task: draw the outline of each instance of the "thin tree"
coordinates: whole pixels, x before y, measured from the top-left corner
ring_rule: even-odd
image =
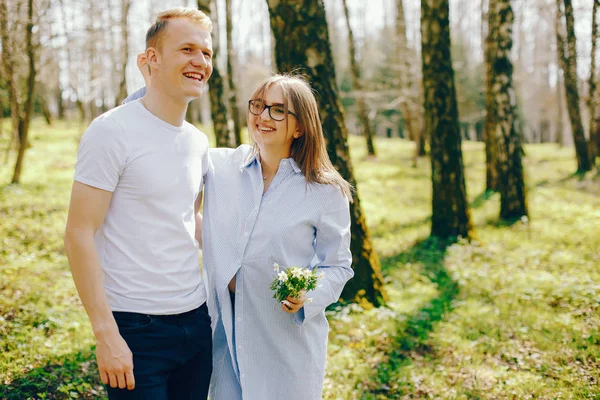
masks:
[[[121,57],[119,65],[120,78],[119,82],[117,95],[115,101],[115,106],[119,105],[127,95],[127,85],[126,72],[129,55],[128,30],[128,21],[129,11],[131,7],[131,0],[121,0],[121,16],[120,20],[121,38]]]
[[[487,110],[489,121],[489,133],[493,135],[497,166],[498,180],[498,188],[501,197],[500,204],[500,218],[504,220],[515,220],[528,215],[522,160],[523,152],[516,114],[516,99],[513,86],[513,65],[510,57],[513,44],[512,33],[514,14],[509,0],[490,0],[488,13],[489,29],[487,42],[489,46],[486,61],[491,64],[487,67],[489,75],[489,97],[491,108]]]
[[[8,95],[8,99],[10,107],[11,123],[11,131],[12,131],[6,153],[6,160],[8,160],[9,153],[14,143],[19,143],[18,135],[20,111],[21,105],[20,94],[17,88],[15,73],[15,61],[13,56],[15,53],[14,48],[13,37],[8,33],[12,30],[9,26],[9,16],[7,11],[6,0],[0,0],[0,39],[2,43],[2,67],[7,85]]]
[[[592,23],[592,30],[591,59],[589,83],[589,91],[588,106],[590,114],[589,133],[589,141],[588,146],[590,161],[594,166],[596,157],[598,154],[598,139],[596,136],[597,131],[596,122],[597,92],[596,94],[597,85],[595,72],[596,68],[596,50],[598,35],[598,7],[600,4],[600,0],[593,0]]]
[[[219,34],[220,30],[218,24],[217,6],[214,0],[197,0],[198,9],[199,9],[212,18],[213,28],[212,36],[213,42],[213,71],[209,83],[209,91],[211,114],[212,123],[217,147],[231,147],[234,145],[230,139],[229,129],[227,121],[228,117],[226,104],[224,82],[218,66],[219,43],[220,45]],[[211,12],[212,10],[211,6],[214,7],[215,12]]]
[[[564,79],[567,102],[567,106],[571,124],[575,146],[577,161],[577,173],[584,173],[591,170],[591,164],[583,127],[579,104],[579,95],[577,81],[577,64],[576,41],[574,29],[574,17],[573,8],[571,0],[556,0],[557,10],[556,24],[557,44],[561,64],[564,74]],[[563,20],[563,15],[566,22],[566,44],[562,33]],[[564,4],[564,15],[562,8]]]
[[[12,78],[14,86],[11,90],[12,101],[11,110],[13,120],[16,125],[18,151],[11,183],[16,184],[20,182],[26,150],[28,146],[28,136],[30,120],[32,115],[36,75],[35,54],[38,47],[34,44],[33,33],[34,35],[33,0],[27,0],[26,7],[26,12],[27,18],[25,28],[25,41],[24,45],[27,62],[27,73],[25,83],[23,96],[19,93],[15,77]],[[0,0],[0,29],[2,38],[7,40],[6,44],[13,43],[8,30],[8,17],[6,0]],[[4,65],[5,70],[10,71],[12,75],[16,64],[10,61]],[[19,99],[25,96],[24,102],[22,104]],[[12,60],[12,56],[7,58]]]
[[[418,90],[415,86],[417,80],[411,65],[415,58],[415,54],[409,48],[407,39],[406,24],[403,0],[396,0],[396,14],[395,35],[398,69],[398,77],[400,93],[400,107],[409,138],[415,141],[416,146],[413,161],[413,166],[417,166],[417,157],[426,155],[425,146],[425,136],[420,127],[420,110]]]
[[[472,229],[467,202],[461,143],[455,85],[451,54],[449,20],[449,0],[421,0],[421,30],[425,123],[425,132],[430,136],[433,193],[432,202],[432,222],[431,235],[436,237],[451,238],[459,236],[470,237]]]
[[[279,71],[288,71],[301,68],[317,93],[322,123],[328,145],[328,152],[332,162],[344,178],[356,188],[356,184],[348,149],[348,134],[344,121],[344,113],[337,92],[335,70],[330,44],[323,0],[308,0],[301,2],[294,0],[266,0],[269,10],[271,27],[274,33],[276,52],[276,61]],[[376,305],[381,305],[388,299],[384,289],[379,260],[373,248],[364,215],[361,209],[357,191],[351,206],[351,247],[355,277],[347,283],[342,294],[343,299],[350,301],[365,299]]]
[[[231,117],[233,121],[233,129],[235,144],[238,146],[242,144],[241,135],[241,129],[240,114],[237,102],[237,88],[235,82],[234,69],[233,71],[234,55],[232,37],[232,0],[225,0],[226,4],[226,22],[227,44],[227,62],[228,90],[228,95],[231,114]]]
[[[496,145],[494,141],[493,126],[493,116],[495,112],[495,102],[493,96],[493,85],[492,87],[493,78],[491,54],[491,50],[494,45],[493,39],[490,35],[489,16],[489,11],[491,6],[490,1],[487,2],[487,10],[484,8],[486,1],[482,0],[481,6],[482,8],[482,29],[485,35],[483,42],[485,70],[485,99],[486,111],[483,136],[485,144],[486,174],[486,191],[496,191],[499,187],[497,165]]]
[[[346,25],[348,31],[349,53],[351,69],[353,91],[356,93],[356,102],[358,110],[358,115],[367,144],[368,154],[374,156],[376,155],[373,139],[373,134],[369,120],[369,111],[366,106],[363,90],[360,67],[356,52],[356,48],[354,36],[350,21],[349,11],[346,0],[342,0]]]

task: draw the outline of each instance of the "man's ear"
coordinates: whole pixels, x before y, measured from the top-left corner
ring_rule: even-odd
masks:
[[[157,51],[155,47],[150,47],[146,49],[146,62],[150,68],[157,68],[160,64],[160,56]]]

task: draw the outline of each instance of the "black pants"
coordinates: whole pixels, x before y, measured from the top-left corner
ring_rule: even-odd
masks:
[[[206,399],[212,371],[212,340],[211,323],[206,304],[198,308],[182,314],[161,316],[124,312],[113,312],[121,335],[128,345],[133,354],[135,390],[107,388],[109,400],[197,400]]]

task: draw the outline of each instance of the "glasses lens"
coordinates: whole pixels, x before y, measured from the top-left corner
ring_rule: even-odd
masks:
[[[264,109],[265,108],[265,104],[263,101],[259,100],[251,100],[249,103],[249,110],[252,114],[256,115],[260,115]]]
[[[270,107],[270,115],[272,119],[278,121],[282,121],[285,117],[285,111],[283,106],[277,105],[275,105]]]

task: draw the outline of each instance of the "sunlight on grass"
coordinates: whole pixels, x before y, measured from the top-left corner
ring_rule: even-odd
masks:
[[[469,201],[477,238],[470,243],[462,241],[451,246],[426,239],[429,233],[431,192],[429,159],[421,159],[417,168],[412,168],[412,144],[398,139],[377,139],[378,158],[367,158],[362,137],[351,137],[350,143],[359,192],[373,241],[380,258],[390,299],[386,307],[366,311],[355,304],[328,312],[331,327],[324,399],[374,399],[441,398],[455,399],[600,398],[600,234],[600,181],[593,173],[581,178],[571,175],[576,168],[573,149],[547,144],[526,146],[526,171],[531,219],[509,226],[498,224],[499,195],[485,193],[484,147],[479,143],[464,143],[464,161]],[[9,185],[14,158],[0,168],[0,398],[104,398],[94,365],[91,330],[73,284],[63,250],[62,239],[78,139],[82,127],[75,123],[58,122],[51,128],[36,119],[21,185]],[[0,154],[5,154],[6,135],[0,137]]]

